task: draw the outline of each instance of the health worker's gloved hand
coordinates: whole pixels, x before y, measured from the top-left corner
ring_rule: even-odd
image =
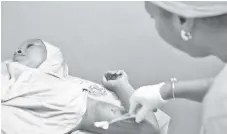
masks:
[[[162,99],[160,92],[160,88],[166,83],[160,83],[160,84],[145,86],[141,87],[134,92],[130,99],[130,106],[129,113],[132,114],[136,113],[136,122],[138,123],[144,120],[146,116],[149,111],[153,111],[164,104],[166,101]],[[138,109],[139,106],[143,106],[141,107]]]

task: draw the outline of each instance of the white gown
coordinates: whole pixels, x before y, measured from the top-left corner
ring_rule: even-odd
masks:
[[[201,133],[204,134],[227,134],[227,64],[222,71],[217,75],[212,86],[211,87],[209,91],[205,97],[203,101],[203,121]]]

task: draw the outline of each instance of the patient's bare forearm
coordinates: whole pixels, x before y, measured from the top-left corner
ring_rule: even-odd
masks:
[[[179,98],[186,99],[194,101],[201,102],[208,91],[213,81],[213,78],[210,78],[206,79],[201,79],[189,81],[178,81],[175,85],[174,93],[176,98]],[[162,87],[160,91],[163,98],[164,99],[166,100],[174,98],[173,97],[171,88],[171,84],[169,82]]]
[[[117,88],[115,91],[116,95],[118,96],[121,101],[123,106],[124,106],[127,111],[129,108],[130,102],[129,104],[129,99],[133,93],[134,91],[134,89],[131,84],[127,83],[118,87]]]

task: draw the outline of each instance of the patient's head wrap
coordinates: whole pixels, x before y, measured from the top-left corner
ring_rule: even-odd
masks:
[[[63,54],[62,53],[59,48],[58,48],[43,40],[42,41],[44,44],[46,48],[47,52],[47,57],[45,61],[40,65],[38,69],[43,72],[48,73],[55,76],[62,78],[64,78],[68,76],[68,67],[64,60]]]
[[[201,1],[150,1],[154,4],[172,13],[174,13],[180,16],[188,18],[196,18],[209,17],[216,16],[220,15],[227,14],[227,2],[225,1],[211,1],[207,2]],[[148,4],[148,2],[144,3],[147,4]]]

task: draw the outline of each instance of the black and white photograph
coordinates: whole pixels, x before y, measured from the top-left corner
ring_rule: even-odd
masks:
[[[1,1],[1,134],[227,134],[227,1],[159,1],[154,1]]]

